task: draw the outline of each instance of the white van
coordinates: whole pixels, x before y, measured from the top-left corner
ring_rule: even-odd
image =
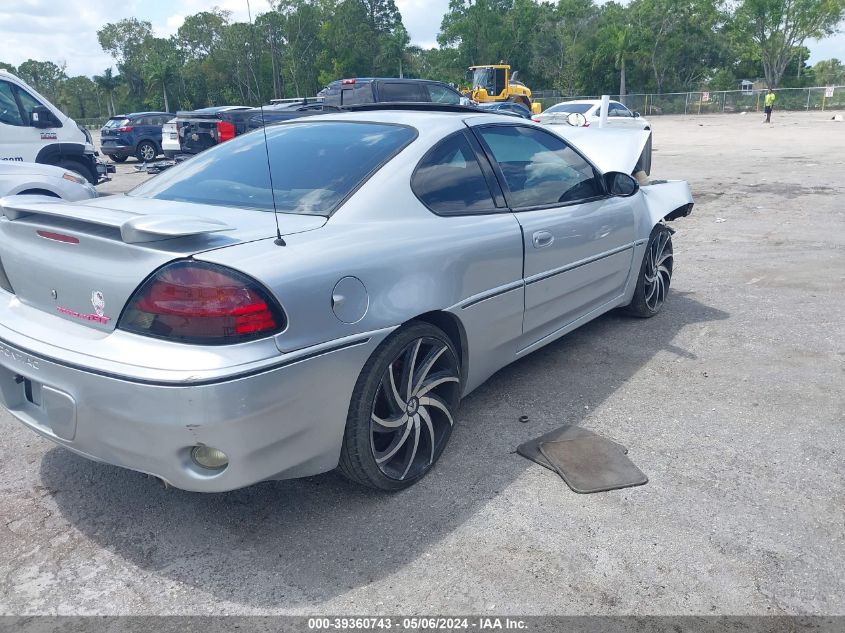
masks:
[[[0,160],[38,163],[58,166],[78,173],[92,184],[96,184],[109,171],[106,165],[96,158],[98,154],[95,149],[89,132],[82,128],[21,79],[6,71],[0,69]]]

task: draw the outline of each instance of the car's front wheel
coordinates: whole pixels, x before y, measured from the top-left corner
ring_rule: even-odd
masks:
[[[439,458],[450,438],[461,393],[461,377],[458,353],[447,335],[441,330],[427,323],[415,322],[401,328],[383,342],[368,361],[358,378],[350,405],[339,465],[341,473],[357,483],[383,490],[399,490],[407,487],[423,477]]]
[[[666,300],[670,286],[673,268],[673,257],[672,232],[666,225],[658,224],[652,231],[641,266],[632,302],[627,306],[626,311],[633,316],[647,318],[656,315],[662,308]]]

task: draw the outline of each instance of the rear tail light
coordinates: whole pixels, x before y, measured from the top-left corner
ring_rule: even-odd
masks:
[[[221,143],[233,139],[235,136],[235,127],[232,123],[224,121],[218,121],[217,124],[218,142]]]
[[[356,84],[356,79],[352,78],[353,79],[343,79],[341,83],[343,85],[352,85]]]
[[[281,307],[256,281],[236,271],[217,265],[192,261],[179,261],[161,268],[143,283],[135,292],[119,321],[118,328],[129,332],[188,343],[212,345],[242,342],[268,336],[285,328],[285,317]]]
[[[134,126],[124,126],[117,129],[117,132],[126,133],[131,132],[134,128]]]
[[[532,120],[534,122],[540,123],[541,121],[542,120],[538,117],[532,117],[531,121]]]

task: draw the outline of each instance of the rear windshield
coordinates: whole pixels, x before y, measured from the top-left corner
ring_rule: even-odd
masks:
[[[123,126],[129,123],[129,120],[126,118],[120,117],[122,118],[113,118],[108,120],[105,124],[104,128],[118,128]]]
[[[595,107],[591,104],[569,104],[563,103],[551,107],[544,112],[582,113],[580,114],[586,114],[591,108]]]
[[[129,195],[141,197],[272,211],[274,207],[270,184],[269,156],[276,207],[279,212],[328,216],[371,174],[417,137],[416,129],[405,126],[388,124],[340,121],[286,123],[266,128],[267,147],[263,130],[258,130],[218,145],[170,169],[132,190]]]

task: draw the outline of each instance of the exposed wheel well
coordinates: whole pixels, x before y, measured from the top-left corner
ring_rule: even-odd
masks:
[[[41,195],[53,197],[57,198],[61,196],[59,196],[54,192],[43,189],[29,189],[20,192],[15,195]]]
[[[468,359],[468,355],[466,335],[464,328],[459,319],[454,315],[450,313],[442,311],[433,311],[415,317],[413,320],[426,322],[439,328],[448,336],[455,347],[459,351],[462,377],[465,380],[467,373]]]

